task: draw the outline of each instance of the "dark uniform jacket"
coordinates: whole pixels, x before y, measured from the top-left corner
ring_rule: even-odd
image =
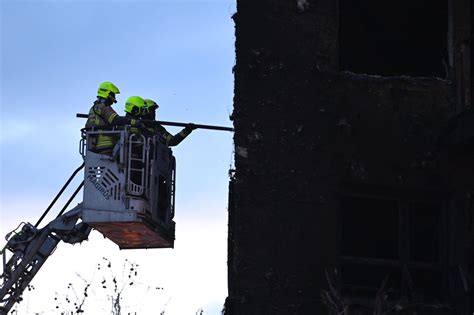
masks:
[[[187,127],[186,127],[177,134],[173,135],[170,133],[162,126],[157,123],[156,123],[152,125],[154,126],[148,126],[147,129],[154,134],[157,134],[164,138],[166,144],[169,146],[175,146],[177,145],[185,139],[192,131],[192,130]]]
[[[86,124],[86,128],[93,128],[97,130],[106,130],[114,126],[121,126],[129,124],[133,126],[136,124],[136,120],[120,116],[114,110],[111,105],[108,105],[106,100],[102,98],[98,98],[94,103],[89,112],[89,116]],[[100,134],[95,137],[90,137],[90,141],[92,141],[90,148],[99,152],[111,152],[117,140],[116,136],[104,134]]]

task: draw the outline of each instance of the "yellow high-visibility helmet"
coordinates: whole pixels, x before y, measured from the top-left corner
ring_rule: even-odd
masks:
[[[116,87],[113,83],[106,81],[108,82],[102,82],[99,87],[97,93],[97,97],[102,97],[106,99],[111,99],[116,103],[115,95],[120,93],[120,92],[117,86]]]
[[[150,99],[146,99],[144,100],[145,102],[145,107],[150,110],[155,110],[160,107],[159,106],[156,102]]]
[[[145,103],[144,99],[139,96],[132,96],[128,98],[125,104],[125,112],[135,115],[139,113],[144,106],[145,108]]]

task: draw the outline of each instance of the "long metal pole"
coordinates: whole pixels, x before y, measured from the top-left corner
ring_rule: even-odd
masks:
[[[234,131],[234,129],[230,127],[217,126],[211,125],[197,124],[193,124],[196,128],[203,129],[217,130],[224,131]],[[158,123],[162,125],[175,126],[185,127],[189,125],[186,123],[175,122],[163,121],[155,121]]]
[[[234,131],[234,129],[230,127],[217,126],[213,125],[195,124],[193,124],[196,128],[201,129],[217,130],[222,131]],[[162,125],[173,126],[185,127],[189,125],[188,123],[175,122],[165,121],[153,121]],[[88,118],[87,114],[76,113],[76,117],[81,118]]]

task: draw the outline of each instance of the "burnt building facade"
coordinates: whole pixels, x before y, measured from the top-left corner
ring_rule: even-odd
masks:
[[[374,314],[390,313],[419,314],[472,314],[474,281],[474,117],[471,113],[472,68],[472,9],[470,0],[407,0],[393,1],[357,0],[238,0],[234,19],[236,27],[235,97],[232,117],[235,129],[235,170],[231,179],[229,194],[229,295],[226,301],[226,315],[279,314]]]

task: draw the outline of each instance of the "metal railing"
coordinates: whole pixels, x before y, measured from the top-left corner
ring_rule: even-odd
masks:
[[[128,139],[128,154],[127,177],[127,191],[130,195],[137,196],[143,196],[145,189],[145,170],[148,169],[146,158],[147,157],[146,150],[147,145],[145,137],[142,135],[131,134]]]

